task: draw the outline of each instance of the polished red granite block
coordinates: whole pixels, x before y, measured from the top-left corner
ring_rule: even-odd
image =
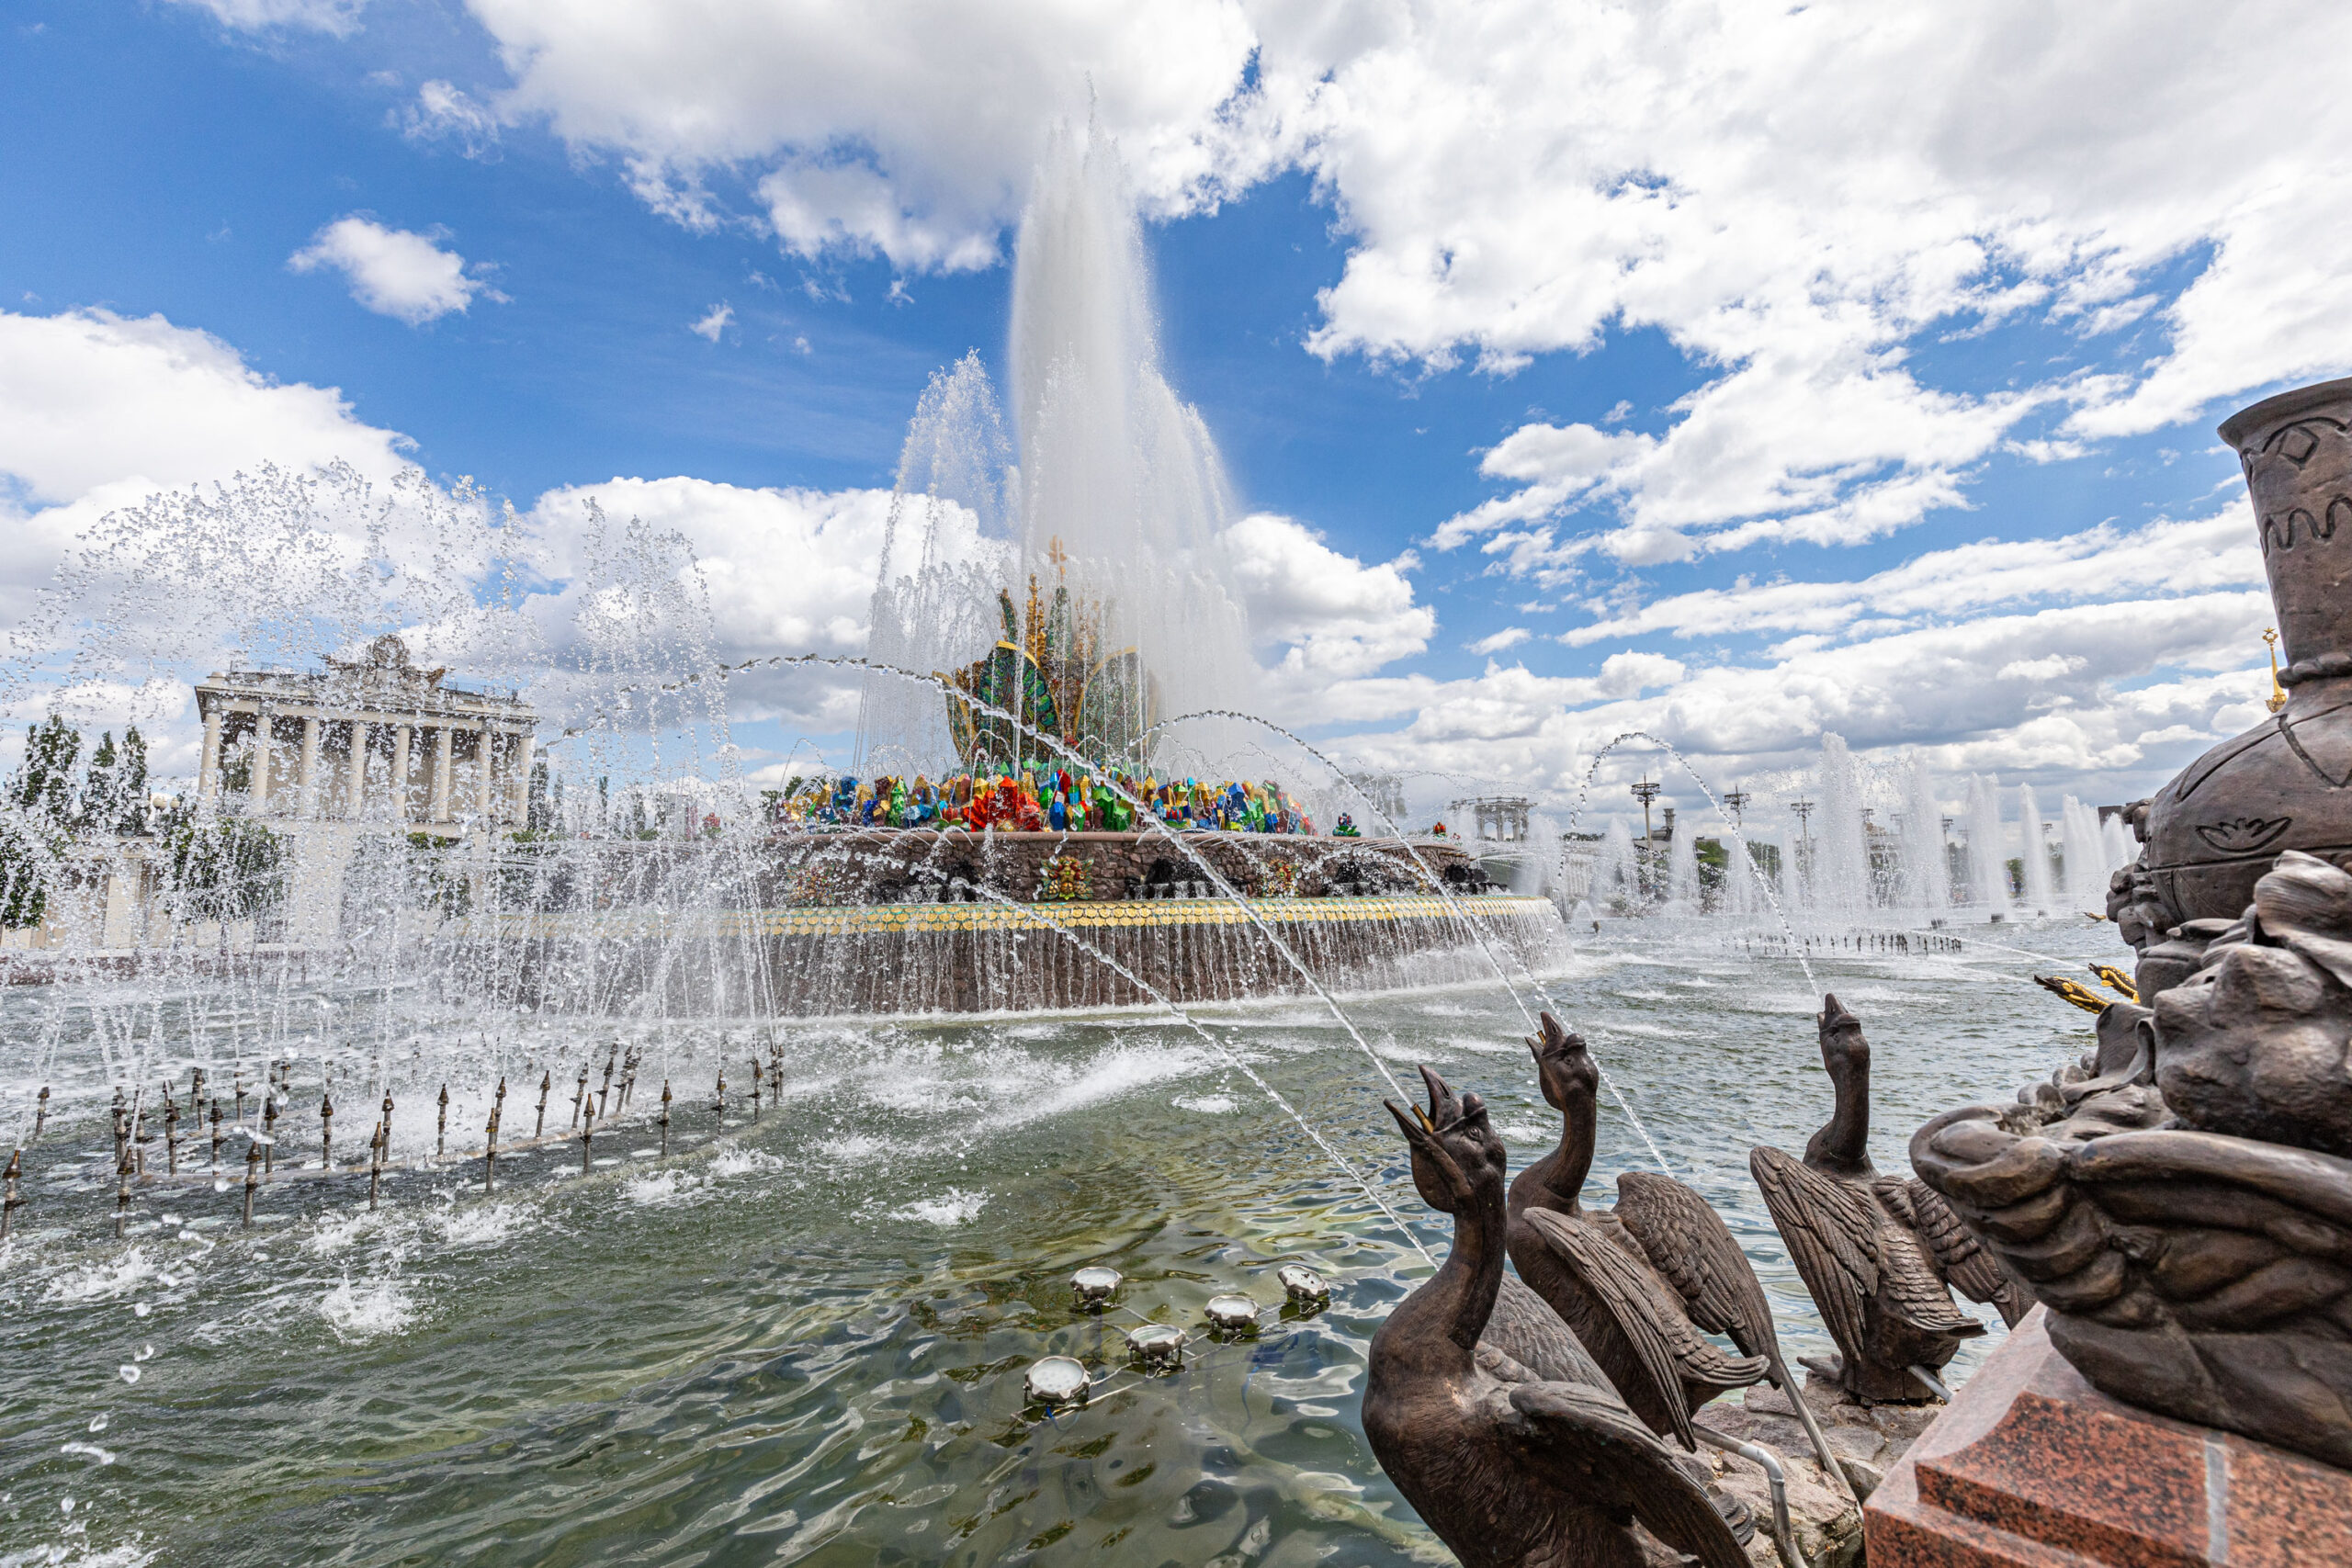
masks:
[[[1864,1510],[1868,1557],[1872,1568],[2256,1568],[2352,1563],[2352,1475],[2284,1450],[2126,1405],[2093,1389],[2050,1345],[2039,1309],[2025,1321],[1891,1471]]]
[[[2352,1564],[2352,1474],[2233,1434],[2226,1437],[2228,1568],[2298,1568],[2310,1564]]]

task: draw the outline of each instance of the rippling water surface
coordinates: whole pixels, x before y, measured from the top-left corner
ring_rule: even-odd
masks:
[[[398,1174],[371,1215],[363,1176],[283,1176],[263,1190],[254,1228],[238,1225],[239,1185],[143,1190],[117,1241],[100,1058],[63,987],[0,996],[0,1083],[57,1080],[63,1111],[27,1156],[27,1206],[0,1260],[0,1564],[997,1562],[1264,1565],[1445,1560],[1373,1462],[1357,1417],[1369,1336],[1427,1267],[1371,1201],[1214,1046],[1164,1016],[786,1031],[784,1095],[745,1121],[746,1030],[667,1025],[626,1123],[599,1131],[584,1175],[576,1142],[501,1159],[495,1195],[482,1195],[480,1162]],[[1568,969],[1544,982],[1676,1168],[1720,1206],[1757,1262],[1798,1353],[1828,1348],[1745,1168],[1753,1144],[1798,1149],[1828,1113],[1804,976],[1787,956],[1751,956],[1713,931],[1648,923],[1588,936]],[[1897,1168],[1909,1130],[1934,1110],[2013,1089],[2086,1048],[2089,1021],[2027,981],[2052,964],[1988,946],[1956,957],[1820,952],[1815,971],[1862,1019],[1874,1050],[1874,1157]],[[1287,1097],[1442,1254],[1447,1232],[1414,1199],[1376,1070],[1325,1010],[1293,1002],[1204,1014],[1207,1030]],[[1485,1095],[1519,1165],[1555,1140],[1510,996],[1495,985],[1346,1001],[1350,1016],[1401,1077],[1420,1061]],[[381,998],[291,998],[384,1043],[404,1104],[395,1154],[426,1153],[430,1085],[468,1053],[481,1021],[390,1017]],[[1256,1340],[1195,1343],[1175,1376],[1127,1371],[1118,1332],[1144,1318],[1200,1329],[1205,1299],[1238,1288],[1269,1308]],[[509,1136],[527,1118],[542,1062],[566,1079],[606,1036],[521,1020],[496,1048],[525,1091],[508,1102]],[[1023,1408],[1023,1369],[1058,1351],[1111,1374],[1088,1407],[1044,1420]],[[1970,932],[2062,957],[2113,956],[2111,926],[1970,927]],[[1605,1098],[1593,1193],[1649,1156],[1619,1106]],[[1070,1309],[1067,1277],[1093,1262],[1128,1276],[1119,1306],[1101,1319]],[[1272,1270],[1296,1259],[1334,1282],[1328,1312],[1284,1309]],[[286,1165],[317,1147],[316,1077],[282,1128]],[[671,1158],[652,1159],[653,1083],[666,1070],[679,1091]],[[365,1145],[367,1086],[353,1086],[336,1128],[344,1160]],[[172,1066],[174,1003],[165,998],[140,1060]],[[709,1108],[718,1062],[741,1062],[725,1129]]]

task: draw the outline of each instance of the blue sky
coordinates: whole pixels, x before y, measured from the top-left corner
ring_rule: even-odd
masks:
[[[1630,727],[1664,732],[1728,778],[1796,765],[1829,729],[1882,760],[1917,745],[1951,780],[1976,770],[2109,800],[2141,792],[2257,713],[2261,570],[2217,417],[2267,391],[2344,369],[2343,171],[2294,150],[2294,118],[2328,100],[2324,46],[2281,63],[2254,46],[2257,6],[2223,29],[2207,8],[2090,7],[2052,33],[2016,5],[1913,22],[1848,8],[1694,7],[1640,25],[1620,7],[1336,7],[1160,3],[1110,8],[877,6],[859,25],[787,4],[710,7],[691,28],[629,0],[227,0],[28,4],[7,6],[0,70],[0,409],[52,411],[0,443],[19,541],[0,566],[13,615],[105,509],[273,456],[298,466],[337,452],[480,482],[546,530],[607,480],[672,481],[662,517],[718,561],[816,550],[831,598],[762,607],[741,647],[855,651],[856,552],[925,381],[969,348],[1001,357],[1012,222],[1045,132],[1089,107],[1125,151],[1148,215],[1170,378],[1217,435],[1261,567],[1260,704],[1363,761],[1566,797],[1600,738]],[[211,443],[220,472],[108,417],[125,393],[215,412],[240,375],[252,416]],[[841,697],[780,684],[738,715],[748,763],[845,728]],[[441,255],[443,294],[375,299],[345,242]]]

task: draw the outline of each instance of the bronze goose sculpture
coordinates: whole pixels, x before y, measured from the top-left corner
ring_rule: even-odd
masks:
[[[1633,1522],[1707,1568],[1745,1568],[1748,1559],[1701,1487],[1685,1475],[1673,1454],[1604,1386],[1543,1380],[1481,1340],[1503,1281],[1506,1247],[1505,1152],[1476,1094],[1456,1098],[1437,1075],[1422,1067],[1431,1101],[1428,1112],[1386,1102],[1409,1144],[1415,1187],[1431,1208],[1455,1216],[1453,1242],[1439,1271],[1394,1309],[1372,1340],[1363,1419],[1373,1450],[1393,1483],[1466,1568],[1635,1568],[1648,1560]]]
[[[1858,1020],[1829,994],[1818,1020],[1820,1048],[1837,1096],[1831,1119],[1809,1141],[1802,1161],[1770,1146],[1753,1149],[1749,1165],[1782,1239],[1840,1352],[1835,1376],[1844,1390],[1860,1403],[1919,1403],[1943,1393],[1936,1375],[1967,1338],[1983,1334],[1983,1325],[1954,1303],[1949,1287],[1956,1286],[1973,1301],[1994,1303],[2012,1326],[2032,1305],[2030,1295],[1965,1229],[1947,1201],[1917,1179],[1879,1175],[1868,1158],[1870,1052]]]
[[[1523,1169],[1509,1190],[1509,1250],[1521,1278],[1566,1321],[1630,1406],[1656,1433],[1696,1450],[1693,1416],[1719,1393],[1768,1378],[1787,1394],[1832,1485],[1845,1489],[1843,1470],[1787,1371],[1768,1303],[1752,1266],[1721,1218],[1696,1190],[1663,1174],[1630,1171],[1618,1177],[1615,1210],[1587,1211],[1579,1199],[1594,1154],[1599,1073],[1584,1041],[1545,1012],[1529,1044],[1545,1099],[1563,1117],[1563,1132],[1555,1151]],[[1731,1356],[1704,1336],[1729,1337],[1743,1353]]]

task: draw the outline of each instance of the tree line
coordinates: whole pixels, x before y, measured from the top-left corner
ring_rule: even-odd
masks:
[[[178,918],[225,921],[248,918],[282,900],[290,852],[285,839],[248,818],[200,818],[184,803],[159,809],[151,802],[146,741],[134,725],[127,727],[120,743],[107,730],[84,761],[84,734],[58,714],[28,728],[23,760],[0,792],[0,928],[19,929],[39,925],[48,913],[51,892],[79,875],[77,852],[128,839],[150,841],[149,859],[167,908]]]

